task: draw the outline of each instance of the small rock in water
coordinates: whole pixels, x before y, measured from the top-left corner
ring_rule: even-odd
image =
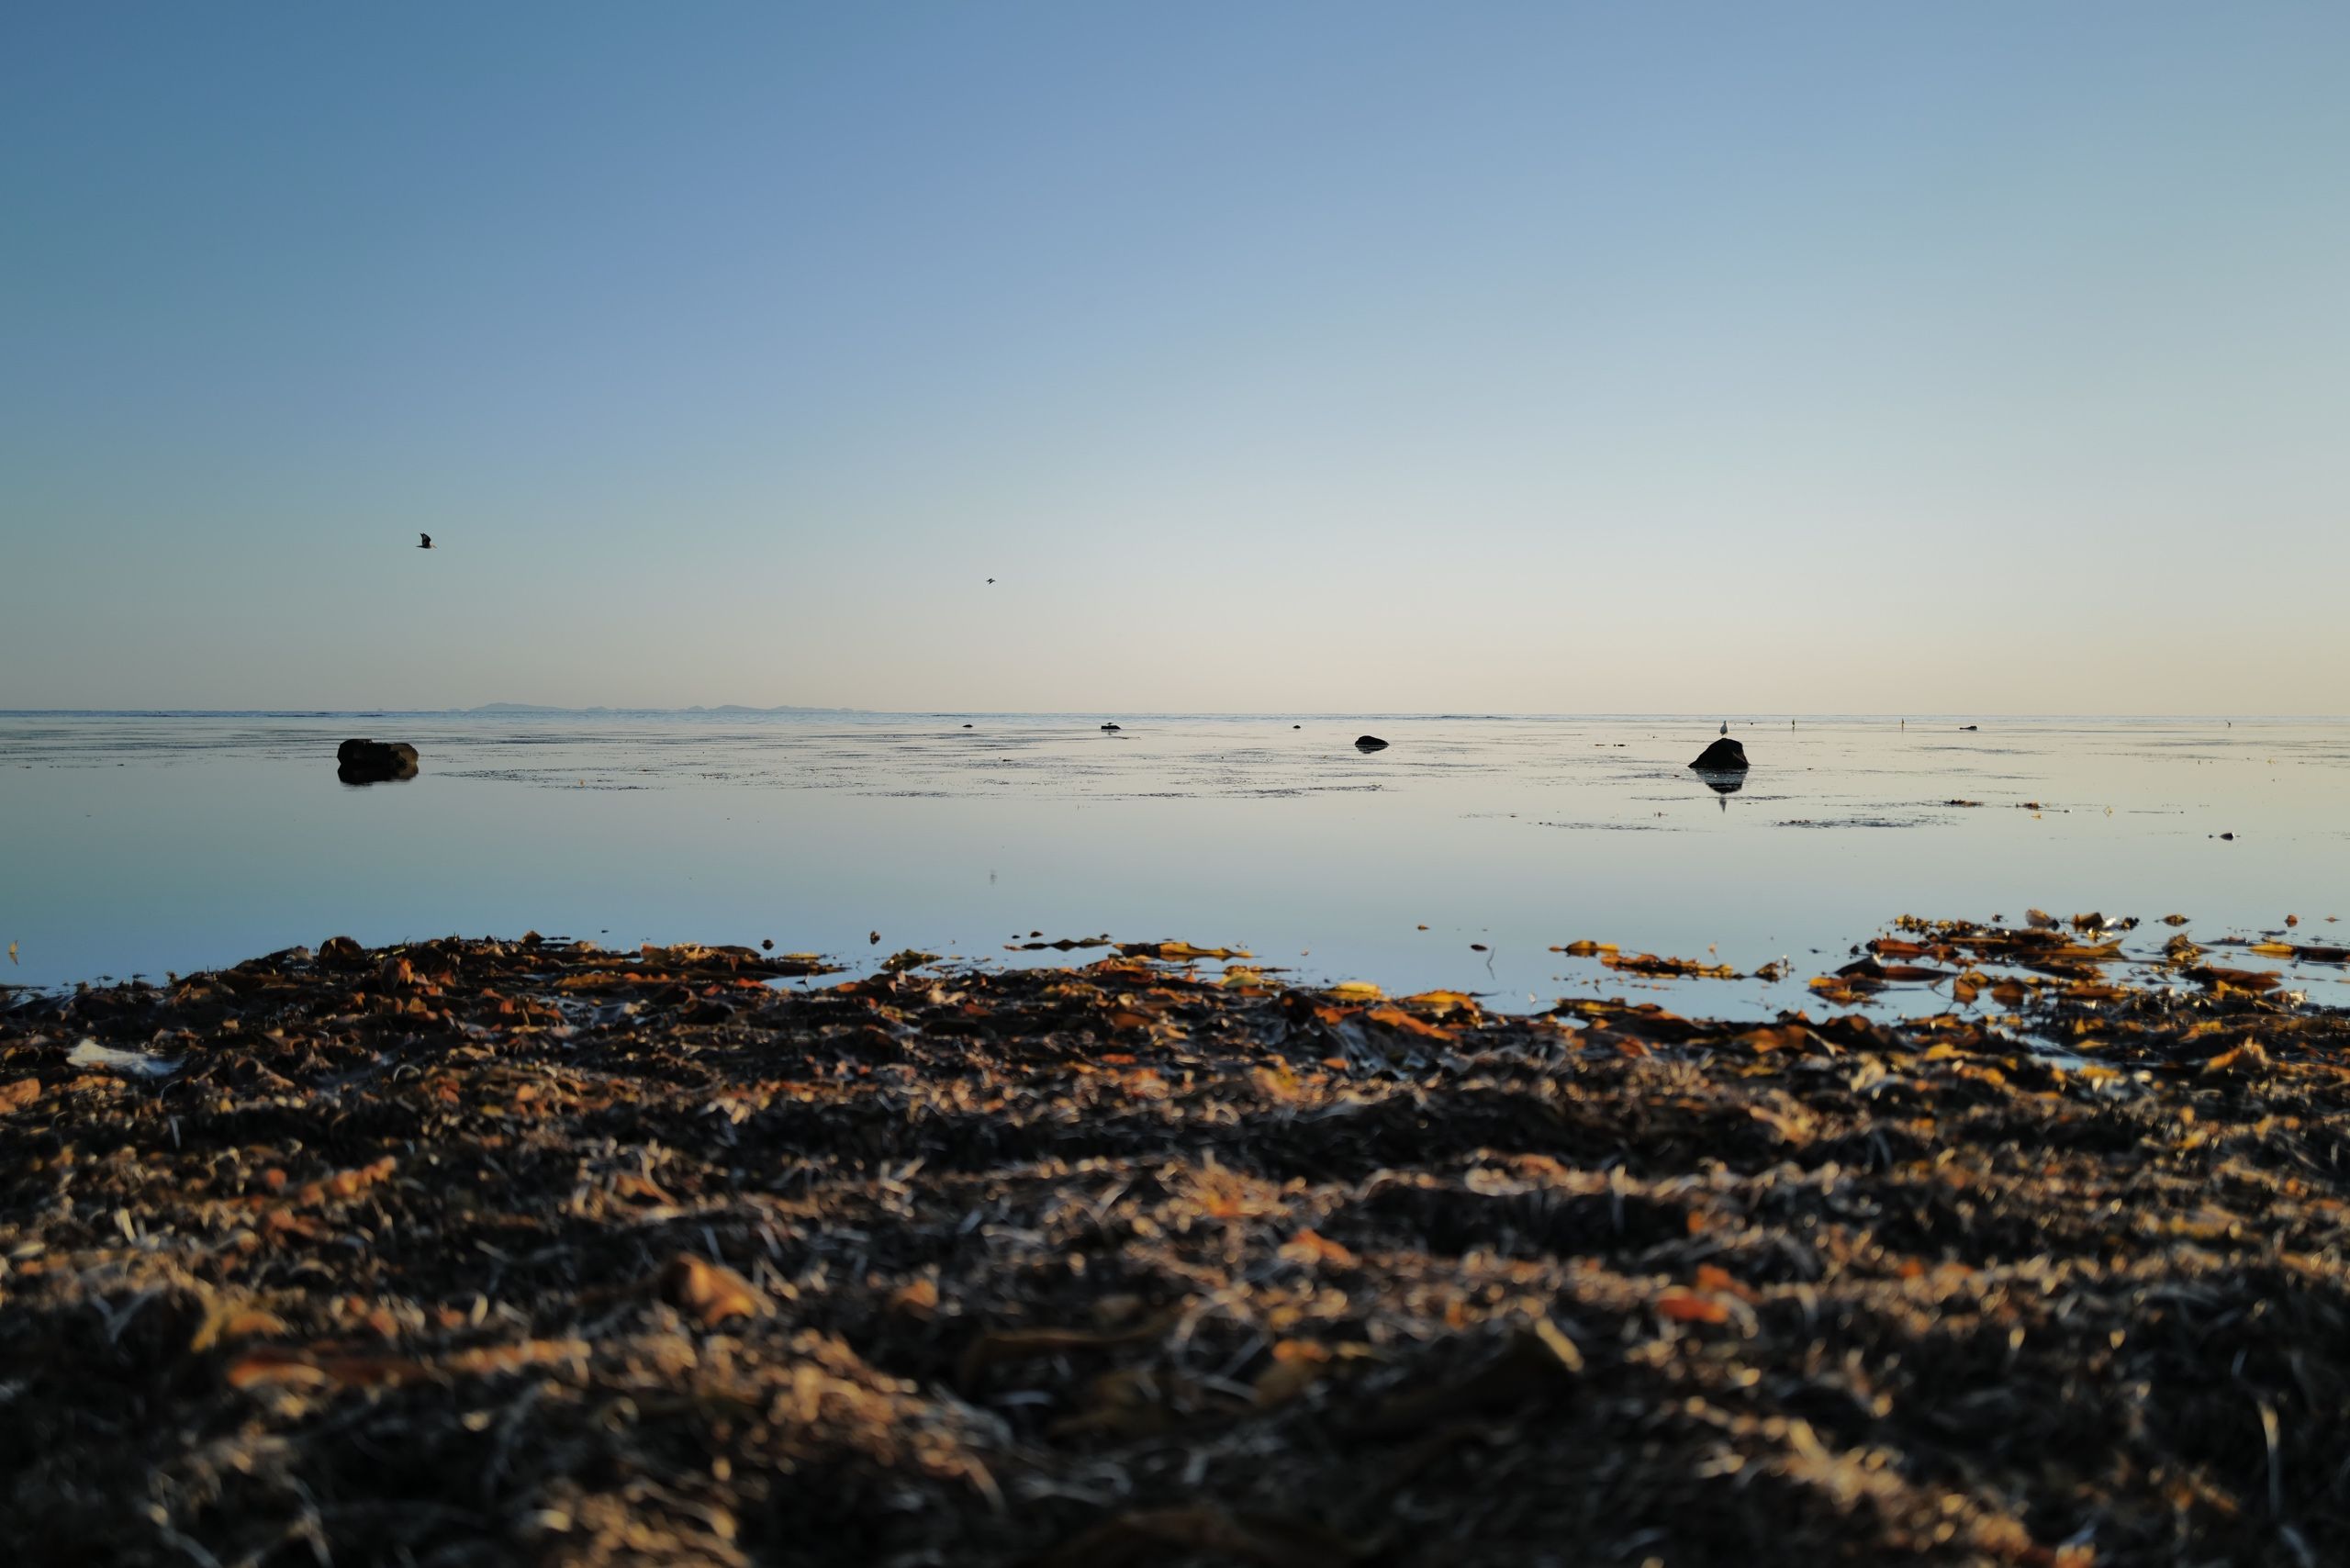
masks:
[[[1389,743],[1374,735],[1365,734],[1359,736],[1354,744],[1359,750],[1366,752],[1386,749]]]
[[[1105,732],[1113,732],[1121,730],[1121,726],[1113,722],[1105,722],[1099,727]]]
[[[1751,766],[1739,740],[1722,737],[1708,745],[1701,756],[1688,766],[1693,769],[1703,771],[1744,771]]]

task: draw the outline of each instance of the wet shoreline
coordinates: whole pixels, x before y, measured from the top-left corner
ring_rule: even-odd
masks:
[[[1300,988],[1202,949],[1140,943],[1091,964],[996,972],[902,960],[844,982],[815,958],[692,946],[621,953],[537,940],[303,948],[172,983],[28,998],[0,1014],[0,1338],[9,1512],[32,1562],[90,1551],[125,1561],[549,1562],[1502,1563],[1573,1547],[1591,1561],[1879,1560],[2051,1564],[2336,1559],[2350,1551],[2350,1336],[2349,1017],[2303,1002],[2244,957],[2180,949],[2159,984],[2113,958],[2101,930],[1922,922],[1814,982],[1811,1008],[1719,1022],[1596,996],[1505,1015],[1461,993]],[[1886,1021],[1851,1008],[1908,969],[1980,976],[1976,1014]]]

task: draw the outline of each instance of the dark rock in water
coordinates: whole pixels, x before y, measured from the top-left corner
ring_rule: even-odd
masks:
[[[1120,731],[1122,727],[1114,722],[1105,722],[1099,727],[1102,732],[1113,732]]]
[[[1750,766],[1741,744],[1733,738],[1722,737],[1709,745],[1697,759],[1687,766],[1701,772],[1718,771],[1745,771]]]
[[[345,740],[338,749],[338,776],[347,785],[412,779],[418,772],[418,752],[407,743],[381,743],[369,739],[356,738]]]
[[[1970,724],[1959,727],[1962,732],[1971,732],[1979,731],[1979,725]]]
[[[1359,737],[1354,744],[1359,750],[1368,752],[1386,749],[1389,743],[1374,735],[1365,734]]]

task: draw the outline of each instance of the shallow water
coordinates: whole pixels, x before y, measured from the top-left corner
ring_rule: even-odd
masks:
[[[1803,985],[1901,913],[2021,921],[2027,909],[2145,918],[2132,950],[2170,935],[2154,918],[2185,912],[2197,940],[2280,931],[2292,913],[2302,942],[2350,941],[2350,723],[2296,721],[2059,720],[1799,719],[1733,723],[1754,766],[1738,792],[1719,795],[1684,766],[1714,737],[1714,723],[1650,718],[1128,717],[1110,734],[1092,717],[602,714],[363,716],[0,714],[0,942],[18,945],[0,981],[36,985],[199,969],[344,933],[370,945],[455,933],[572,935],[612,946],[691,939],[820,951],[856,967],[907,947],[996,962],[1082,961],[1088,954],[1005,952],[1010,941],[1108,935],[1238,946],[1307,978],[1477,991],[1507,1006],[1595,991],[1726,1014],[1807,1005]],[[1650,983],[1548,950],[1580,937],[1751,969],[1785,955],[1792,980]],[[414,780],[353,788],[337,780],[334,746],[349,734],[411,741],[423,757]],[[2282,964],[2290,985],[2344,1002],[2340,967]],[[1942,1011],[1942,997],[1921,987],[1886,994],[1897,1010]],[[1368,730],[1393,744],[1364,756],[1351,743]]]

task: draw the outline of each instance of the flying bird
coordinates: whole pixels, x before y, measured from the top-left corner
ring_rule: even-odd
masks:
[[[420,543],[419,548],[428,550],[434,548],[431,534],[420,532]]]

